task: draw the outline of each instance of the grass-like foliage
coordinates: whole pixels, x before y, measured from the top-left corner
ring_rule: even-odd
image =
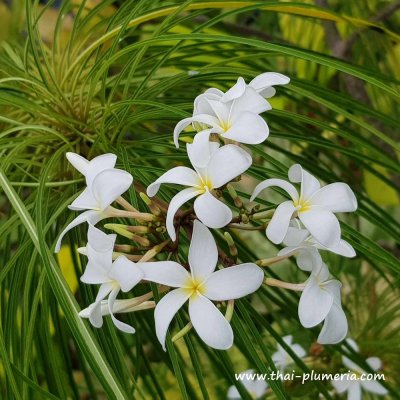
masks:
[[[280,343],[294,359],[292,367],[300,373],[310,371],[337,372],[346,370],[341,361],[344,353],[365,369],[365,358],[377,355],[382,361],[388,398],[399,398],[400,377],[399,216],[400,165],[399,160],[399,57],[400,47],[398,3],[380,0],[327,2],[229,1],[69,0],[44,4],[27,0],[0,3],[0,306],[0,399],[224,399],[230,385],[235,385],[243,399],[252,399],[234,374],[250,368],[262,374],[276,369],[271,357]],[[81,225],[70,232],[58,257],[53,252],[57,237],[74,215],[67,207],[84,187],[84,179],[67,163],[65,152],[75,152],[89,159],[109,151],[118,155],[118,167],[132,173],[135,185],[124,196],[137,210],[149,212],[147,204],[138,194],[164,172],[177,165],[189,165],[183,141],[190,141],[193,135],[183,131],[179,150],[173,145],[172,132],[178,120],[191,116],[194,98],[209,87],[229,89],[240,75],[248,81],[264,71],[276,71],[291,77],[290,85],[277,87],[277,95],[271,101],[273,109],[263,114],[270,128],[270,136],[262,145],[248,146],[254,162],[241,184],[235,187],[245,203],[257,182],[272,177],[286,179],[288,167],[297,162],[324,183],[342,181],[349,184],[358,198],[358,212],[341,216],[342,237],[354,247],[358,257],[349,260],[333,254],[324,255],[335,277],[343,282],[342,303],[349,322],[349,336],[357,341],[361,352],[352,352],[346,344],[323,346],[315,343],[320,328],[304,330],[297,317],[298,293],[265,285],[253,295],[237,301],[231,322],[236,344],[228,351],[211,350],[192,331],[173,343],[168,335],[167,352],[163,351],[155,335],[153,309],[129,314],[120,317],[138,330],[133,336],[119,332],[107,317],[101,329],[95,329],[77,314],[94,300],[97,289],[79,282],[87,259],[75,251],[86,244],[87,226]],[[240,231],[227,228],[213,232],[219,246],[229,252],[223,233],[228,230],[234,239],[239,260],[253,261],[276,255],[279,248],[267,241],[264,230]],[[330,381],[277,381],[271,381],[265,398],[335,398]],[[291,260],[264,268],[267,277],[303,282],[307,277]],[[281,338],[290,334],[309,354],[300,360]],[[186,263],[189,238],[183,231],[176,260]],[[171,327],[175,334],[188,323],[187,310],[183,307]],[[167,203],[177,191],[163,185],[157,197]],[[278,196],[274,191],[263,203],[264,211],[274,206],[269,200]],[[132,291],[138,296],[146,290],[139,285]],[[225,200],[235,209],[234,203],[227,195]],[[126,237],[118,243],[133,244]]]

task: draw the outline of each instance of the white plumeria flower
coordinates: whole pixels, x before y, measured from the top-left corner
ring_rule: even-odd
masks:
[[[275,93],[275,89],[271,86],[279,84],[286,84],[291,80],[281,74],[273,73],[266,73],[260,75],[255,78],[247,85],[243,78],[239,77],[237,83],[225,93],[218,89],[214,88],[209,89],[195,99],[193,116],[189,118],[185,118],[176,125],[174,132],[174,141],[176,146],[179,147],[178,139],[181,131],[191,124],[198,123],[209,127],[212,133],[220,134],[224,138],[247,144],[257,144],[262,142],[269,136],[269,130],[267,125],[263,118],[258,115],[263,112],[271,109],[270,104],[263,97],[272,97]]]
[[[89,222],[96,225],[101,220],[112,216],[109,207],[115,200],[131,186],[133,179],[128,172],[114,168],[117,157],[113,154],[107,154],[101,155],[89,161],[77,154],[69,152],[65,155],[70,163],[80,172],[85,176],[87,188],[68,206],[69,209],[78,211],[87,210],[78,216],[63,230],[58,239],[55,248],[55,252],[59,252],[61,246],[61,242],[64,236],[69,230],[82,223]]]
[[[88,243],[84,252],[88,259],[88,263],[84,273],[80,279],[82,282],[90,284],[101,284],[99,291],[94,303],[86,309],[81,311],[79,315],[88,318],[94,327],[100,328],[103,323],[102,315],[105,315],[104,308],[102,301],[108,296],[108,312],[111,316],[114,325],[119,329],[127,333],[134,333],[135,329],[129,325],[117,320],[113,314],[115,300],[120,290],[127,292],[131,290],[135,285],[141,281],[144,275],[139,265],[129,260],[124,256],[120,256],[113,263],[112,256],[116,235],[114,234],[106,234],[89,223],[88,238]]]
[[[227,145],[220,147],[217,143],[208,141],[209,132],[201,132],[192,144],[187,144],[188,156],[195,170],[181,166],[173,168],[160,177],[147,188],[147,195],[152,198],[159,190],[161,183],[170,183],[188,186],[172,198],[167,212],[166,225],[167,230],[172,240],[176,241],[176,234],[174,226],[174,217],[178,209],[186,202],[195,197],[194,210],[198,219],[210,228],[220,228],[228,224],[232,219],[232,212],[229,207],[216,198],[212,193],[213,189],[219,188],[238,176],[248,169],[252,162],[251,156],[246,151],[235,145]]]
[[[296,183],[301,182],[300,196],[293,184],[281,179],[267,179],[256,186],[252,195],[251,200],[258,196],[261,191],[267,188],[274,186],[280,187],[288,193],[291,198],[289,201],[285,201],[278,206],[266,230],[267,237],[275,244],[281,243],[286,236],[291,218],[297,217],[318,243],[327,248],[338,246],[340,242],[341,231],[339,222],[334,213],[341,212],[351,212],[357,210],[357,201],[353,192],[347,184],[339,182],[330,184],[321,188],[319,181],[309,173],[302,168],[299,164],[295,164],[289,169],[288,176],[290,181]]]
[[[218,256],[217,247],[211,232],[200,222],[195,219],[192,239],[190,244],[188,260],[191,269],[190,273],[180,264],[171,261],[147,262],[143,267],[144,279],[149,281],[176,288],[165,295],[158,303],[155,310],[155,323],[157,337],[165,351],[166,332],[174,316],[187,300],[189,300],[189,314],[192,325],[202,340],[211,347],[218,349],[229,349],[233,344],[233,332],[229,322],[211,301],[225,301],[240,298],[252,293],[260,287],[263,281],[264,273],[259,267],[252,263],[243,264],[222,269],[215,272]]]
[[[312,272],[309,278],[306,282],[300,300],[298,310],[299,318],[302,325],[307,328],[313,327],[325,320],[323,327],[319,335],[318,340],[319,344],[334,344],[343,340],[347,334],[348,328],[347,318],[342,309],[341,304],[341,294],[340,296],[341,283],[337,280],[330,278],[328,267],[322,262],[318,262],[314,267]]]
[[[328,248],[317,242],[307,229],[301,227],[300,223],[297,219],[293,219],[290,223],[287,233],[283,241],[285,247],[278,252],[278,256],[284,256],[295,255],[297,264],[303,271],[311,271],[312,269],[315,258],[321,259],[321,257],[318,250],[326,250],[338,254],[342,256],[351,258],[356,256],[354,249],[349,243],[342,239],[341,239],[337,245]]]
[[[261,379],[256,379],[257,375],[254,370],[250,369],[238,374],[245,378],[240,380],[243,385],[251,397],[256,400],[263,396],[267,392],[268,386],[265,380]],[[230,386],[228,390],[227,397],[230,400],[240,400],[241,396],[238,390],[235,386]]]
[[[293,363],[293,360],[287,352],[279,343],[277,347],[279,349],[272,355],[272,359],[277,367],[281,370],[284,371],[287,366]],[[297,356],[297,357],[302,358],[306,355],[306,351],[298,344],[292,343],[293,339],[292,335],[288,335],[283,338],[284,342],[286,343]]]
[[[379,395],[385,395],[389,392],[376,380],[350,380],[347,374],[342,374],[342,380],[336,380],[330,381],[338,393],[342,393],[347,392],[347,400],[362,400],[362,390]],[[342,357],[343,363],[349,370],[357,375],[367,374],[364,370],[348,358],[344,356]],[[370,357],[365,360],[373,371],[379,371],[382,367],[382,361],[377,357]],[[351,339],[346,339],[347,343],[357,352],[359,351],[357,344]]]

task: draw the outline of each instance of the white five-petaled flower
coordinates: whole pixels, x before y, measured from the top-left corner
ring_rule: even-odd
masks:
[[[347,400],[362,400],[362,390],[379,395],[385,395],[389,392],[376,380],[351,380],[348,373],[341,374],[341,379],[330,381],[338,393],[342,393],[347,392]],[[359,376],[366,373],[364,370],[348,358],[344,356],[342,357],[343,363],[351,372]],[[365,360],[373,371],[379,371],[382,367],[382,361],[377,357],[370,357]],[[357,352],[359,351],[357,344],[351,339],[346,339],[347,343]]]
[[[82,282],[90,284],[101,284],[99,291],[94,303],[78,314],[82,317],[89,318],[92,325],[98,328],[102,326],[103,321],[102,316],[106,314],[110,314],[113,322],[118,329],[127,333],[135,333],[134,328],[116,319],[113,313],[115,308],[118,310],[114,303],[120,290],[127,292],[143,279],[143,272],[139,265],[129,260],[124,256],[120,256],[113,263],[112,256],[116,235],[112,234],[108,235],[101,231],[91,224],[89,224],[88,237],[88,243],[84,252],[88,257],[88,263],[84,273],[80,278]],[[103,300],[108,296],[108,309],[106,312]]]
[[[287,366],[293,363],[293,360],[287,352],[279,343],[277,347],[279,349],[272,355],[272,359],[277,367],[281,370],[284,371]],[[288,335],[283,338],[284,342],[286,343],[297,356],[297,357],[302,358],[306,355],[306,351],[298,344],[292,343],[293,339],[292,335]]]
[[[128,172],[114,168],[117,157],[113,154],[107,154],[101,155],[89,161],[77,154],[69,152],[66,155],[70,163],[80,172],[85,176],[87,186],[84,190],[73,202],[68,208],[79,211],[87,210],[78,216],[63,230],[58,239],[55,248],[55,252],[59,252],[62,239],[69,230],[78,225],[85,222],[96,224],[101,220],[112,216],[108,209],[115,200],[131,186],[133,179]]]
[[[189,314],[192,325],[199,336],[209,346],[218,349],[229,349],[233,343],[233,333],[229,322],[211,301],[225,301],[239,298],[251,294],[261,286],[264,276],[263,271],[253,263],[247,263],[215,271],[218,258],[217,247],[211,232],[200,222],[195,219],[188,259],[191,270],[189,272],[180,264],[171,261],[149,262],[143,265],[144,279],[153,282],[176,288],[165,295],[158,303],[155,310],[155,323],[157,337],[165,351],[165,341],[168,328],[174,316],[185,302],[189,300]]]
[[[239,380],[243,385],[252,399],[258,399],[264,395],[267,392],[268,386],[267,382],[263,379],[257,379],[257,374],[251,369],[250,369],[236,375],[240,376],[244,378]],[[228,390],[227,397],[230,400],[239,400],[242,398],[238,390],[235,386],[231,386]]]
[[[341,283],[337,280],[330,278],[328,267],[321,261],[314,264],[313,270],[307,281],[301,295],[298,310],[299,318],[302,325],[307,328],[313,327],[325,320],[323,327],[318,337],[318,342],[322,344],[334,344],[343,340],[347,334],[348,328],[347,319],[341,306],[341,294],[340,296]]]
[[[356,255],[353,247],[349,243],[342,239],[341,239],[337,245],[328,248],[318,243],[312,235],[310,235],[309,231],[301,226],[301,224],[298,219],[293,219],[290,223],[287,233],[283,241],[285,247],[278,252],[278,256],[282,256],[295,255],[298,266],[305,271],[311,271],[314,263],[314,258],[321,259],[321,257],[318,250],[326,250],[340,255],[346,257],[355,257]]]
[[[186,202],[195,197],[194,210],[198,219],[210,228],[220,228],[228,224],[232,219],[232,212],[229,207],[216,198],[212,193],[213,189],[219,188],[238,176],[248,169],[252,162],[251,156],[246,151],[235,145],[227,145],[220,147],[216,142],[209,142],[209,132],[205,131],[196,136],[196,140],[191,144],[187,144],[187,152],[194,169],[181,166],[173,168],[165,173],[147,188],[148,197],[153,197],[159,189],[162,183],[170,183],[188,186],[172,198],[167,211],[166,228],[172,240],[176,241],[176,234],[174,226],[174,217],[178,209]]]
[[[251,200],[258,196],[261,191],[269,187],[276,186],[281,188],[287,192],[292,200],[285,201],[278,206],[266,230],[267,237],[275,244],[281,243],[286,236],[291,219],[297,216],[305,227],[318,243],[327,248],[338,246],[340,242],[341,232],[340,225],[338,220],[334,213],[341,212],[349,212],[357,210],[357,201],[353,192],[347,184],[339,182],[330,184],[321,188],[319,181],[298,164],[295,164],[289,169],[288,176],[290,181],[296,183],[301,182],[300,195],[294,185],[282,179],[267,179],[256,186],[252,195]]]
[[[193,116],[189,118],[185,118],[176,125],[174,132],[174,141],[176,146],[179,146],[178,139],[180,132],[190,124],[199,123],[202,127],[206,126],[214,133],[220,134],[224,138],[247,144],[257,144],[262,142],[269,136],[269,130],[267,124],[259,114],[272,108],[264,97],[272,97],[275,93],[275,89],[271,86],[286,84],[291,80],[285,76],[277,73],[265,73],[256,77],[247,85],[243,78],[239,77],[237,83],[225,93],[218,89],[214,88],[209,89],[195,99]]]

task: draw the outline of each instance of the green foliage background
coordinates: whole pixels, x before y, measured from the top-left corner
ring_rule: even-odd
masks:
[[[135,336],[120,334],[109,321],[98,331],[77,316],[77,312],[93,301],[96,290],[77,282],[84,265],[74,249],[86,243],[86,226],[71,231],[59,261],[51,251],[59,232],[74,216],[66,208],[83,186],[83,179],[68,166],[64,154],[70,150],[89,158],[105,152],[117,153],[120,167],[129,171],[145,187],[167,169],[179,164],[189,164],[183,146],[175,150],[171,134],[177,121],[190,115],[194,98],[208,87],[229,88],[240,75],[247,80],[265,71],[279,71],[293,80],[272,99],[273,110],[264,115],[272,133],[264,144],[251,149],[255,161],[242,188],[245,199],[258,180],[274,177],[285,178],[288,166],[297,161],[324,182],[345,181],[355,190],[360,205],[356,215],[342,217],[343,237],[354,246],[359,256],[351,261],[332,255],[326,256],[333,273],[343,282],[343,303],[350,323],[350,336],[358,341],[362,352],[351,357],[362,366],[366,356],[379,356],[383,361],[390,398],[398,398],[400,361],[399,238],[399,86],[400,70],[399,3],[380,0],[279,2],[225,1],[68,1],[44,6],[35,1],[12,1],[11,6],[1,2],[0,103],[0,364],[0,399],[128,399],[223,399],[229,386],[236,384],[245,400],[250,398],[233,375],[250,367],[262,373],[274,368],[271,357],[282,336],[290,334],[311,353],[305,361],[296,360],[296,370],[340,371],[344,345],[320,347],[315,342],[318,330],[302,329],[297,318],[298,295],[266,287],[250,298],[237,302],[232,323],[235,334],[235,347],[227,352],[213,351],[191,333],[175,345],[168,341],[168,352],[164,354],[155,337],[152,310],[125,316],[137,329]],[[267,399],[335,397],[328,382],[272,383]],[[277,251],[261,233],[236,236],[240,258],[247,261],[275,255]],[[300,282],[306,279],[293,264],[268,268],[266,274]],[[131,202],[141,210],[147,209],[133,189],[128,194]],[[159,196],[168,201],[175,191],[163,188]],[[188,316],[181,310],[176,324],[183,327]],[[187,250],[184,245],[179,255],[184,261]]]

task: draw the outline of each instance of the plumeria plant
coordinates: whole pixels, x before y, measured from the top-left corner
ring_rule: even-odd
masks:
[[[0,399],[222,400],[227,399],[259,400],[290,399],[367,400],[400,399],[400,369],[399,222],[399,111],[399,2],[326,0],[285,1],[123,0],[0,1],[0,328]],[[375,379],[361,381],[363,375],[377,374]]]
[[[300,184],[300,194],[292,183],[274,178],[265,180],[256,186],[250,200],[254,200],[262,190],[272,186],[278,186],[286,191],[291,199],[280,204],[266,215],[254,212],[258,206],[246,207],[233,189],[226,187],[242,176],[252,164],[251,154],[239,143],[259,143],[268,137],[268,127],[259,114],[271,108],[269,104],[260,94],[264,92],[271,97],[274,84],[287,84],[290,78],[274,73],[265,73],[256,77],[248,86],[240,76],[235,85],[225,93],[212,87],[194,100],[194,116],[177,123],[174,139],[177,145],[179,131],[190,124],[197,131],[191,143],[186,144],[188,158],[194,169],[182,166],[172,168],[147,187],[147,195],[154,198],[163,183],[188,186],[172,198],[168,206],[153,203],[153,213],[140,213],[121,196],[134,181],[130,174],[115,168],[116,157],[109,153],[88,161],[76,154],[68,153],[67,157],[73,166],[85,176],[87,186],[69,207],[72,211],[90,209],[73,220],[61,234],[56,245],[56,251],[60,250],[60,242],[67,231],[83,221],[89,223],[89,240],[85,250],[89,261],[81,280],[85,283],[101,285],[95,302],[81,313],[95,326],[101,327],[103,310],[101,306],[105,297],[109,296],[107,311],[117,328],[134,334],[134,329],[115,319],[113,307],[119,291],[128,292],[141,281],[154,282],[166,288],[176,288],[163,296],[154,311],[156,334],[164,350],[167,330],[176,312],[189,300],[190,321],[184,329],[183,334],[194,328],[204,342],[215,349],[228,349],[234,344],[233,333],[228,321],[232,316],[234,299],[252,294],[263,284],[302,292],[299,303],[299,320],[305,328],[313,327],[326,320],[317,341],[322,344],[336,344],[346,337],[348,329],[347,320],[342,308],[340,295],[341,283],[330,277],[329,270],[319,254],[319,248],[351,257],[355,256],[354,248],[341,239],[340,223],[334,213],[356,211],[357,201],[350,187],[344,183],[334,183],[321,187],[319,181],[297,163],[288,170],[289,181]],[[246,264],[234,265],[227,254],[222,259],[221,270],[214,272],[220,255],[225,254],[218,248],[208,228],[231,227],[238,230],[254,221],[266,224],[266,237],[276,244],[291,244],[278,253],[279,261],[295,255],[301,269],[311,273],[305,284],[288,283],[265,277],[262,269],[272,263],[267,260],[245,260]],[[118,216],[132,219],[139,223],[159,221],[165,228],[175,249],[179,246],[180,230],[185,229],[192,239],[188,255],[190,271],[173,261],[143,261],[139,254],[122,253],[113,261],[113,252],[116,234],[106,235],[93,225],[105,218]],[[131,238],[140,245],[151,243],[143,237],[152,229],[148,226],[108,224],[108,228]],[[223,202],[224,191],[242,206],[242,213],[234,216],[230,207]],[[168,240],[163,239],[152,248],[154,258],[159,252],[168,250]],[[227,302],[225,318],[212,301]],[[194,198],[193,207],[176,215],[182,205]],[[258,125],[251,120],[262,121],[264,133],[256,133]],[[125,209],[116,209],[110,205],[116,200]],[[129,232],[142,232],[142,239],[129,235]],[[231,254],[235,245],[228,232]],[[142,304],[133,299],[134,311]],[[140,259],[136,264],[127,257]],[[182,330],[176,337],[182,337]]]
[[[321,250],[352,258],[356,255],[352,246],[341,237],[341,228],[336,213],[357,211],[357,200],[351,188],[342,182],[322,186],[318,180],[297,163],[288,169],[289,182],[276,178],[269,178],[256,185],[247,205],[234,188],[252,164],[251,150],[242,145],[260,143],[268,138],[268,126],[259,114],[272,108],[262,94],[272,97],[275,92],[273,85],[289,83],[289,78],[276,73],[262,73],[247,85],[242,77],[226,93],[214,88],[208,89],[194,100],[193,116],[176,123],[173,142],[179,147],[179,135],[184,128],[195,133],[186,147],[187,158],[193,168],[178,166],[168,170],[147,187],[146,193],[139,191],[140,196],[149,208],[149,212],[140,212],[121,195],[132,187],[133,177],[127,172],[115,168],[116,156],[112,154],[101,155],[89,161],[76,154],[66,153],[70,163],[85,176],[87,186],[68,208],[72,210],[88,210],[74,219],[60,234],[55,251],[59,251],[62,238],[72,228],[83,222],[88,222],[88,245],[78,251],[89,258],[81,279],[83,283],[100,285],[95,302],[79,313],[99,329],[103,323],[103,316],[110,315],[115,327],[126,333],[135,333],[135,328],[115,318],[114,313],[133,312],[154,308],[154,322],[156,335],[162,347],[166,351],[167,334],[176,313],[188,302],[189,319],[184,327],[172,336],[174,343],[194,329],[202,341],[214,349],[227,350],[234,345],[234,333],[229,323],[233,315],[235,300],[253,294],[263,285],[301,292],[298,308],[299,321],[304,328],[311,328],[325,322],[316,342],[324,345],[341,343],[348,334],[348,322],[341,304],[341,283],[331,275],[320,254]],[[266,259],[241,259],[230,232],[250,229],[266,229],[266,240],[283,247]],[[285,282],[269,276],[269,267],[292,257],[308,277],[304,283]],[[280,187],[291,198],[266,211],[260,211],[261,204],[253,204],[263,190],[270,187]],[[177,184],[185,187],[167,203],[155,197],[163,184]],[[150,290],[145,294],[122,300],[115,300],[119,292],[129,293],[140,282]],[[290,355],[279,345],[278,352],[271,357],[277,367],[284,369],[290,361]],[[131,224],[108,223],[104,227],[116,233],[106,234],[95,225],[103,219],[120,217],[131,220]],[[190,240],[186,262],[172,261],[182,243],[182,234]],[[218,246],[210,229],[223,229],[229,252]],[[292,335],[282,338],[299,359],[306,354],[300,345],[292,345]],[[119,235],[135,241],[135,247],[116,243]],[[236,214],[226,202],[228,198],[240,211]],[[163,296],[156,301],[151,300],[156,294]],[[119,204],[119,208],[112,206],[113,201]],[[194,199],[192,205],[183,206]],[[243,263],[236,264],[239,257]]]

